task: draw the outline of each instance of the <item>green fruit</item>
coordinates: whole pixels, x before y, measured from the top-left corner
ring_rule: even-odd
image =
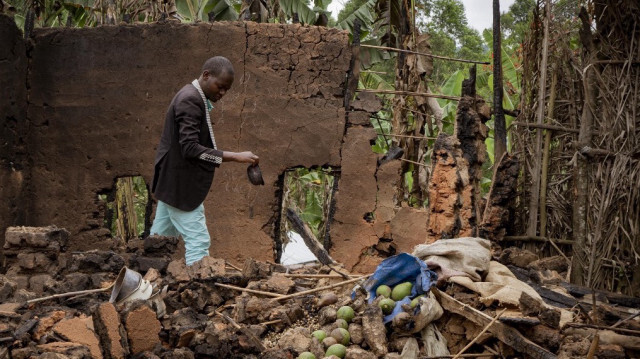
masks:
[[[332,336],[335,340],[336,338],[337,343],[344,345],[348,345],[350,340],[350,334],[346,329],[340,328],[335,328],[331,333],[331,338]]]
[[[338,309],[337,314],[337,318],[340,319],[344,319],[348,324],[353,319],[355,315],[354,311],[351,307],[347,306],[343,306]]]
[[[425,295],[421,295],[419,296],[418,296],[411,301],[410,306],[411,308],[415,308],[419,303],[419,299],[423,297],[425,297]]]
[[[322,342],[327,336],[326,332],[323,330],[317,330],[312,333],[312,336],[316,338],[319,342]]]
[[[412,284],[413,283],[407,282],[396,285],[393,289],[391,294],[391,298],[396,301],[402,300],[405,297],[411,294]]]
[[[336,322],[335,322],[338,328],[348,329],[348,324],[346,320],[342,319],[337,319]]]
[[[316,359],[316,357],[313,353],[307,352],[303,352],[296,358],[299,359]]]
[[[378,304],[384,314],[386,315],[390,314],[393,310],[395,306],[395,301],[389,298],[386,298],[381,300]]]
[[[376,290],[376,296],[382,296],[388,298],[390,297],[391,293],[391,289],[389,286],[385,285],[380,285]]]
[[[346,348],[344,345],[340,344],[334,344],[328,348],[325,354],[326,357],[333,355],[343,359],[346,354]]]

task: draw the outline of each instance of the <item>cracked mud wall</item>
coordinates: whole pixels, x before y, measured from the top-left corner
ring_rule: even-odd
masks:
[[[212,238],[211,254],[240,262],[249,257],[272,261],[272,232],[278,205],[278,176],[291,166],[340,165],[340,149],[345,131],[342,87],[351,56],[346,32],[324,28],[238,22],[190,25],[168,23],[77,29],[39,29],[33,35],[33,47],[29,53],[28,93],[29,99],[24,124],[28,127],[27,154],[32,175],[23,202],[25,217],[18,224],[38,226],[53,224],[70,230],[70,250],[105,249],[114,244],[103,225],[104,211],[96,193],[112,188],[115,177],[141,174],[147,183],[151,182],[155,149],[161,134],[165,112],[174,94],[198,75],[202,64],[209,56],[227,56],[235,66],[236,79],[232,89],[215,107],[212,116],[218,147],[232,151],[251,150],[258,154],[266,185],[257,188],[248,183],[244,164],[224,163],[217,171],[212,188],[204,205]]]
[[[0,100],[0,150],[0,212],[0,247],[4,242],[4,228],[16,224],[23,219],[21,208],[21,197],[28,174],[25,152],[26,148],[25,144],[27,87],[26,81],[27,75],[26,44],[19,29],[15,25],[14,20],[0,13],[0,87],[3,91]]]

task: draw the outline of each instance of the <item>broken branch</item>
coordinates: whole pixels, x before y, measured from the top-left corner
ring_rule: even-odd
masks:
[[[340,286],[348,284],[364,279],[368,278],[371,274],[366,275],[355,278],[345,281],[330,285],[317,288],[296,293],[288,295],[282,296],[281,297],[272,299],[272,301],[278,301],[286,299],[289,299],[300,296],[315,293],[324,290],[331,289]]]
[[[413,54],[439,59],[458,62],[489,65],[489,62],[461,59],[454,58],[424,53],[414,51],[395,48],[382,46],[370,45],[364,44],[360,44],[361,47],[378,49],[397,52]]]
[[[496,315],[484,328],[479,334],[475,336],[473,340],[466,345],[460,352],[453,357],[453,359],[457,359],[476,342],[479,338],[481,336],[488,331],[491,326],[496,322],[507,309],[508,308],[504,308],[501,312]]]
[[[249,293],[262,295],[274,297],[278,298],[279,297],[283,297],[283,295],[275,293],[244,288],[226,284],[218,283],[214,283],[215,286],[231,289],[235,290]]]
[[[449,100],[458,101],[462,98],[461,97],[441,95],[428,93],[416,92],[407,91],[385,90],[375,90],[363,89],[359,89],[355,92],[375,93],[382,94],[391,94],[398,95],[415,96],[428,97],[445,99]]]

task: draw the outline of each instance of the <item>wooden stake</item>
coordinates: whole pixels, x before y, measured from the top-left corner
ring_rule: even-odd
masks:
[[[546,207],[547,191],[548,173],[550,150],[551,132],[550,130],[546,130],[544,142],[542,164],[542,173],[540,189],[540,202],[539,206],[540,212],[540,228],[539,232],[541,237],[546,237],[547,215]],[[556,88],[558,79],[557,74],[557,62],[554,62],[553,69],[552,80],[547,116],[547,120],[554,117],[554,112],[556,93]],[[557,250],[568,260],[568,258],[556,247]],[[569,260],[569,265],[571,264]]]
[[[243,272],[241,271],[243,270],[238,267],[234,265],[227,261],[224,262],[230,267],[238,271]]]
[[[481,336],[488,331],[490,327],[494,324],[507,309],[508,308],[504,308],[501,312],[496,315],[483,329],[480,333],[459,352],[453,358],[453,359],[457,359],[476,342],[479,338]]]
[[[52,299],[61,298],[79,295],[89,294],[96,293],[105,292],[112,289],[115,283],[115,282],[109,286],[105,288],[77,291],[71,292],[58,294],[29,300],[24,303],[30,304],[47,300]]]
[[[364,44],[360,44],[361,47],[378,49],[397,52],[413,54],[439,59],[457,62],[469,63],[478,64],[490,65],[490,62],[477,61],[473,60],[460,59],[436,55],[424,53],[414,51],[395,48],[382,46],[370,45]]]
[[[593,358],[598,347],[599,341],[599,335],[597,331],[596,332],[592,342],[587,355],[587,359],[593,359]]]
[[[272,301],[278,301],[286,299],[290,299],[296,297],[314,293],[348,284],[361,280],[368,278],[371,274],[366,275],[362,276],[334,284],[313,289],[300,292],[288,295],[282,296],[281,297],[272,299]]]
[[[530,236],[535,236],[538,228],[538,219],[540,199],[540,189],[542,160],[541,156],[542,144],[542,130],[537,128],[533,159],[534,163],[532,172],[531,197],[529,205],[529,217],[526,234]],[[540,67],[538,97],[538,106],[536,116],[536,123],[539,125],[543,124],[545,103],[547,67],[549,40],[549,23],[551,19],[551,0],[545,0],[544,36],[543,40],[542,57]]]
[[[231,289],[235,290],[249,293],[262,295],[274,297],[278,298],[279,297],[283,297],[283,295],[275,293],[263,291],[249,289],[226,284],[218,283],[214,283],[215,286]]]
[[[402,95],[409,96],[415,96],[428,97],[445,99],[449,100],[460,101],[461,97],[441,95],[428,93],[416,92],[407,91],[385,90],[375,90],[363,89],[359,89],[355,91],[357,92],[386,94]]]

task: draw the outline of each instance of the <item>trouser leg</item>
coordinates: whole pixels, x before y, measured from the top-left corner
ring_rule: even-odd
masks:
[[[170,212],[173,208],[161,201],[158,201],[155,217],[152,226],[150,230],[150,235],[157,235],[166,236],[177,237],[179,234],[176,228],[172,222]]]
[[[187,212],[174,208],[170,211],[171,219],[173,224],[177,230],[182,235],[185,245],[185,254],[186,264],[190,265],[204,257],[209,255],[210,237],[206,224],[203,203],[194,210]]]

